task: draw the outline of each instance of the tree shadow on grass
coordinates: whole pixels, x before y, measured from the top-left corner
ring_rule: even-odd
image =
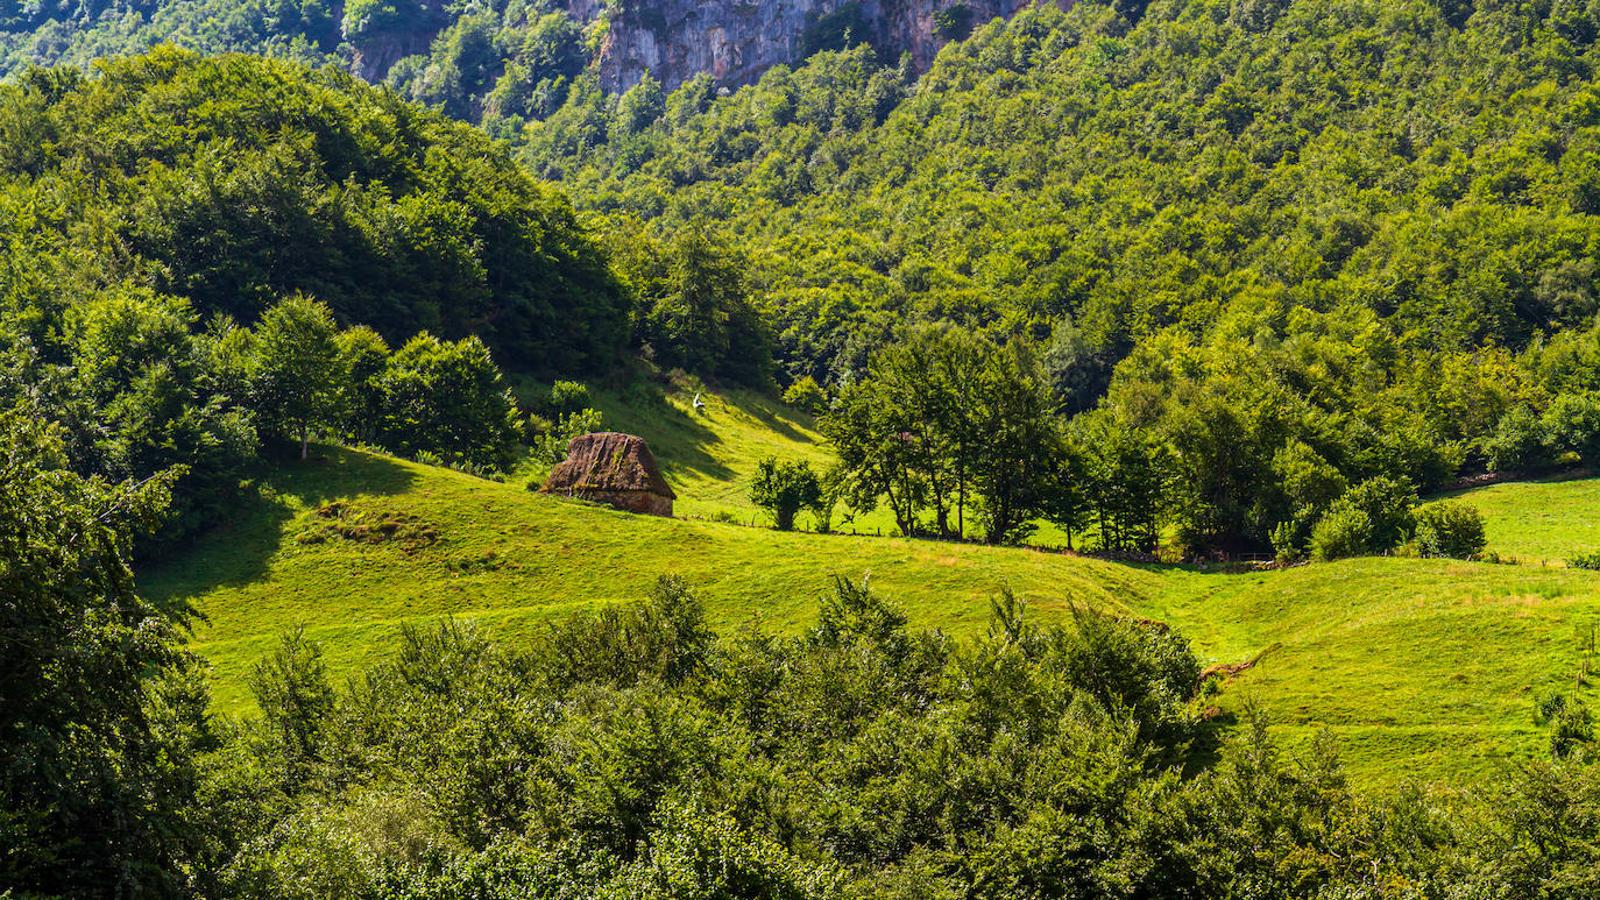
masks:
[[[246,585],[265,577],[271,560],[285,540],[289,524],[299,512],[338,499],[404,493],[416,479],[415,473],[391,459],[366,452],[317,445],[308,460],[291,459],[267,463],[260,478],[243,490],[233,509],[219,522],[189,542],[138,568],[138,583],[142,595],[160,607],[176,612],[192,599],[220,587]]]
[[[814,438],[800,431],[796,424],[805,424],[809,417],[783,407],[769,398],[749,392],[740,392],[736,395],[730,395],[728,399],[731,405],[735,405],[755,418],[768,428],[787,439],[800,443],[810,444],[815,442]]]
[[[664,391],[653,385],[638,385],[620,395],[614,394],[597,397],[608,428],[615,428],[644,437],[666,475],[683,474],[685,470],[716,480],[729,480],[735,473],[711,455],[709,448],[722,440],[705,422],[690,415],[668,401]]]
[[[1221,760],[1221,752],[1228,739],[1236,730],[1240,723],[1238,716],[1232,711],[1214,710],[1199,725],[1196,736],[1183,762],[1183,775],[1187,778],[1214,767]]]

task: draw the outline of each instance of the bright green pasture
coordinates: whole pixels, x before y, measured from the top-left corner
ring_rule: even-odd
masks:
[[[1450,497],[1476,506],[1484,516],[1489,549],[1504,558],[1534,565],[1563,565],[1566,560],[1579,554],[1600,550],[1600,478],[1567,478],[1499,483],[1456,493]]]
[[[1210,574],[1186,568],[1138,568],[1039,551],[860,536],[788,533],[717,522],[638,517],[372,454],[324,447],[312,461],[287,466],[271,481],[272,495],[239,510],[229,525],[142,580],[147,593],[166,602],[190,601],[206,618],[194,628],[194,647],[212,661],[219,708],[238,712],[250,706],[244,677],[284,630],[301,626],[323,645],[334,672],[353,674],[388,652],[399,627],[457,616],[513,642],[554,614],[642,596],[660,573],[682,574],[700,594],[713,621],[724,630],[755,622],[787,632],[803,627],[832,576],[869,577],[875,588],[905,609],[914,624],[966,637],[986,627],[989,598],[1007,586],[1031,602],[1035,616],[1059,622],[1072,602],[1124,609],[1168,621],[1188,636],[1206,662],[1238,662],[1261,656],[1257,666],[1228,683],[1217,702],[1225,721],[1253,704],[1271,713],[1291,742],[1327,727],[1339,738],[1352,769],[1362,781],[1385,784],[1409,777],[1462,782],[1507,760],[1540,753],[1545,737],[1530,721],[1535,696],[1570,682],[1579,664],[1581,642],[1600,618],[1600,574],[1571,570],[1419,560],[1369,559],[1251,574]]]

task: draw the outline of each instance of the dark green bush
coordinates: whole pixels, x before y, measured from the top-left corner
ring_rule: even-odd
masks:
[[[1486,546],[1483,518],[1476,508],[1468,504],[1454,501],[1445,501],[1418,508],[1415,513],[1416,528],[1415,535],[1418,552],[1425,557],[1445,557],[1461,559],[1470,559],[1480,554]]]
[[[1373,529],[1371,521],[1365,512],[1350,505],[1337,503],[1313,526],[1310,542],[1310,551],[1312,558],[1318,561],[1328,561],[1368,554],[1372,545]]]

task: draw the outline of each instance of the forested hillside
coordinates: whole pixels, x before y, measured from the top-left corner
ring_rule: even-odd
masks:
[[[0,90],[0,407],[56,427],[72,469],[114,481],[159,479],[173,490],[175,512],[162,534],[179,538],[225,514],[256,462],[293,443],[304,457],[312,435],[331,435],[486,471],[512,466],[525,424],[493,358],[531,373],[601,369],[618,359],[628,339],[628,303],[602,255],[559,195],[536,182],[484,135],[340,74],[242,56],[205,57],[169,50],[104,64],[93,80],[72,69],[37,70]]]
[[[897,344],[907,323],[950,321],[1031,350],[1061,412],[1075,415],[1090,471],[1106,471],[1120,486],[1149,483],[1144,510],[1110,511],[1148,546],[1167,522],[1190,547],[1305,547],[1316,519],[1348,487],[1381,477],[1427,490],[1464,473],[1537,468],[1591,453],[1597,405],[1596,265],[1600,241],[1600,94],[1593,82],[1600,8],[1579,2],[1170,2],[1040,7],[945,49],[929,74],[914,83],[861,50],[821,55],[721,100],[702,82],[663,96],[646,83],[619,98],[578,91],[561,111],[529,128],[524,154],[537,172],[561,180],[580,206],[602,214],[606,232],[669,235],[693,223],[724,222],[732,248],[747,255],[785,380],[811,376],[827,390],[869,379],[876,349]]]
[[[564,199],[531,179],[481,133],[405,104],[348,76],[242,56],[205,58],[170,50],[108,64],[92,79],[67,68],[35,72],[0,92],[4,216],[0,217],[14,261],[11,274],[63,299],[121,281],[186,298],[201,317],[219,313],[252,320],[273,296],[304,290],[327,303],[347,322],[367,323],[392,340],[425,328],[452,338],[475,332],[520,366],[565,371],[610,358],[625,338],[626,311],[602,257],[576,225]]]

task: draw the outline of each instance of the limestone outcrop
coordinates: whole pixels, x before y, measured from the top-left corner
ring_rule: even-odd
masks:
[[[773,65],[797,63],[818,46],[837,39],[845,29],[873,44],[888,60],[909,51],[915,71],[925,71],[943,43],[997,17],[1005,19],[1040,0],[850,0],[735,0],[731,2],[694,2],[690,0],[647,0],[611,5],[610,19],[597,64],[603,87],[623,91],[639,81],[648,70],[668,91],[699,73],[709,73],[720,85],[732,87],[752,82]],[[602,0],[568,0],[568,11],[582,22],[600,15]],[[1053,0],[1065,7],[1072,0]]]

